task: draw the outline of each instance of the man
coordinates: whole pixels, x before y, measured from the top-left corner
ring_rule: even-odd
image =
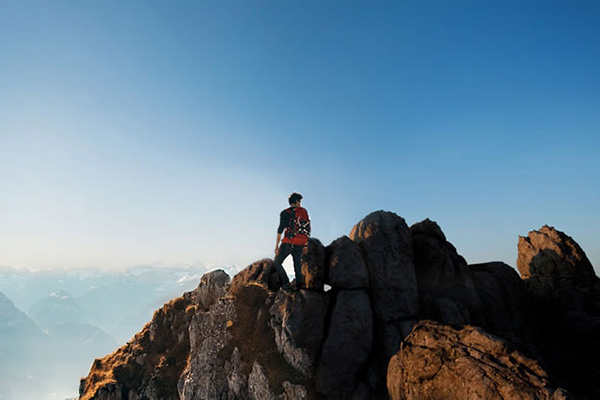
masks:
[[[302,263],[301,257],[307,253],[307,243],[310,236],[310,221],[307,210],[301,207],[302,194],[297,193],[292,193],[288,199],[290,207],[284,210],[280,214],[280,223],[277,232],[274,266],[280,277],[282,282],[283,289],[287,291],[291,290],[289,279],[282,265],[284,260],[291,254],[293,258],[296,281],[296,287],[299,289],[305,287],[304,277],[302,273],[301,263]],[[283,233],[283,240],[281,239]]]

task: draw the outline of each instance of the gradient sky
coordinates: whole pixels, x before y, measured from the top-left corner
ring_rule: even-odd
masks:
[[[143,264],[233,263],[243,266],[259,258],[272,256],[279,213],[292,190],[301,192],[313,222],[313,234],[325,244],[342,235],[369,212],[380,209],[397,212],[410,225],[427,217],[438,222],[458,251],[471,263],[498,260],[516,266],[518,236],[548,224],[568,233],[583,247],[597,270],[600,266],[600,5],[597,1],[211,1],[0,1],[0,265],[31,268],[120,267]]]

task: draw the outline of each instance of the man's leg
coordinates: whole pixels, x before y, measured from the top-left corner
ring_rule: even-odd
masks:
[[[289,279],[282,265],[286,257],[292,253],[292,245],[288,243],[282,243],[279,248],[279,252],[274,261],[274,266],[278,274],[279,274],[282,285],[282,287],[287,288],[290,284]]]
[[[294,245],[293,247],[292,254],[294,263],[294,267],[296,283],[296,287],[299,289],[304,289],[306,288],[304,276],[302,272],[302,254],[304,246],[300,246]]]

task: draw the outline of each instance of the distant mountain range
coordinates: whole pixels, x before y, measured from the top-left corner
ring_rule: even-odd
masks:
[[[24,399],[49,400],[77,396],[77,379],[87,374],[93,360],[103,356],[127,341],[150,320],[154,311],[170,299],[196,287],[201,277],[209,269],[200,265],[184,267],[169,267],[139,266],[120,271],[82,270],[49,270],[33,272],[25,269],[0,267],[0,400]],[[237,271],[235,267],[227,267],[229,271]]]

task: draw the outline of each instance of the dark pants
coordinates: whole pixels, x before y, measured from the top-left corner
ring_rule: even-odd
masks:
[[[289,279],[282,265],[285,259],[292,253],[297,289],[305,287],[303,274],[302,273],[302,254],[304,246],[298,245],[293,245],[289,243],[282,243],[279,248],[279,252],[274,261],[274,266],[280,277],[282,282],[282,286],[289,285]]]

